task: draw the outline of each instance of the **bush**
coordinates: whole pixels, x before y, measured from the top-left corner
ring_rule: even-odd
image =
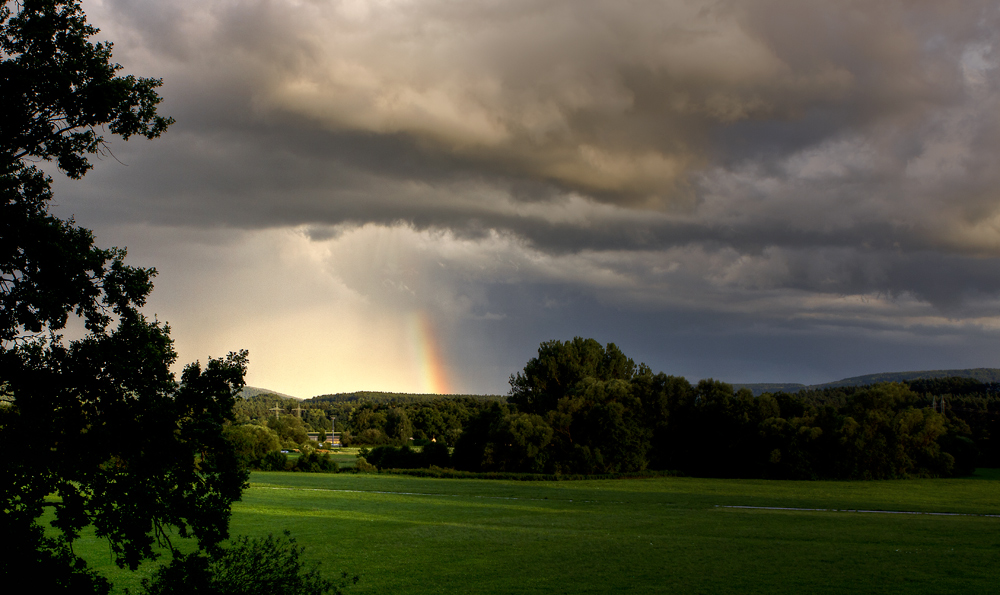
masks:
[[[445,468],[451,466],[450,455],[449,449],[445,444],[438,442],[430,442],[423,447],[422,453],[425,464],[422,466],[429,467],[440,467]]]
[[[408,446],[403,446],[398,448],[390,446],[379,446],[368,452],[364,453],[367,462],[380,469],[405,469],[426,468],[432,466],[447,467],[450,462],[448,447],[443,444],[431,443],[424,447],[422,452],[415,451]]]
[[[264,471],[286,471],[288,464],[288,458],[286,454],[276,450],[268,453],[263,457],[260,463],[260,469]]]
[[[373,472],[378,471],[376,467],[367,461],[365,457],[359,454],[356,462],[354,468],[355,472]]]
[[[238,537],[230,548],[222,548],[211,558],[196,554],[180,555],[169,564],[158,568],[149,579],[143,579],[141,593],[148,595],[165,595],[179,593],[202,595],[232,595],[252,593],[256,595],[285,595],[292,594],[319,595],[330,593],[341,595],[345,587],[358,581],[358,576],[348,577],[347,573],[341,573],[340,583],[325,578],[319,571],[318,564],[307,565],[300,559],[305,548],[298,546],[286,529],[283,537],[276,538],[270,534],[265,538]]]
[[[380,446],[375,448],[367,455],[367,461],[380,469],[393,468],[419,468],[424,466],[421,459],[420,454],[414,451],[408,446],[403,446],[398,448],[391,446]]]
[[[325,453],[321,454],[310,450],[305,450],[291,467],[291,471],[314,472],[339,472],[339,464],[331,458],[330,455]]]
[[[261,461],[268,452],[280,449],[279,437],[274,431],[265,426],[246,424],[244,425],[231,425],[223,428],[223,435],[233,445],[237,455],[245,466],[252,468],[260,468]]]

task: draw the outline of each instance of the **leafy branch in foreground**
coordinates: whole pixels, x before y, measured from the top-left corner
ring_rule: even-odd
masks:
[[[155,139],[174,121],[157,114],[159,80],[117,75],[122,66],[111,61],[111,44],[89,40],[98,30],[88,24],[79,0],[0,0],[0,386],[0,449],[7,454],[0,462],[0,533],[7,547],[0,557],[0,575],[40,592],[107,593],[111,586],[72,551],[72,544],[88,526],[108,541],[117,565],[134,569],[157,554],[154,545],[170,545],[166,535],[195,538],[198,547],[211,550],[227,538],[231,503],[240,497],[247,475],[221,430],[231,418],[235,396],[242,387],[247,363],[246,351],[186,367],[179,384],[170,368],[177,358],[167,326],[142,314],[156,270],[125,265],[125,249],[96,247],[93,232],[49,213],[52,180],[36,163],[50,160],[71,178],[80,178],[91,166],[87,156],[107,151],[108,141],[99,130],[127,141],[133,134]],[[81,322],[87,336],[68,342],[57,334],[71,319]]]

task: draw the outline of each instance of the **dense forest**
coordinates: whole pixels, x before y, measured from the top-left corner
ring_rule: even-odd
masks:
[[[374,392],[360,392],[334,395],[324,395],[302,401],[266,393],[255,394],[240,401],[235,408],[236,424],[253,424],[267,427],[273,431],[283,447],[294,448],[307,441],[307,432],[318,432],[323,439],[332,429],[333,422],[344,446],[366,446],[420,444],[439,442],[451,446],[456,443],[469,419],[495,402],[503,402],[502,396],[451,395],[416,395]]]
[[[522,372],[512,377],[508,405],[498,405],[470,421],[470,430],[462,436],[453,454],[456,467],[468,469],[570,473],[611,473],[663,468],[703,476],[786,478],[887,478],[921,476],[947,476],[970,473],[976,465],[998,464],[994,442],[999,404],[995,387],[969,379],[941,379],[871,385],[753,396],[750,391],[708,379],[691,385],[686,379],[653,372],[647,365],[637,365],[613,344],[603,347],[594,340],[577,339],[544,343]]]
[[[570,474],[630,473],[646,470],[669,470],[697,476],[773,478],[857,478],[870,479],[953,476],[971,473],[976,466],[1000,466],[1000,450],[994,437],[1000,432],[1000,385],[967,378],[939,378],[761,394],[755,397],[750,390],[710,379],[693,384],[684,378],[653,372],[646,364],[636,364],[613,344],[603,346],[592,338],[545,342],[524,369],[511,377],[508,397],[397,395],[389,393],[354,393],[319,397],[301,402],[260,393],[237,404],[236,422],[260,426],[284,447],[305,443],[307,431],[328,432],[334,417],[344,445],[378,447],[367,456],[378,467],[433,465],[480,472]],[[413,455],[408,446],[435,444],[427,458]],[[440,446],[454,447],[450,457]]]
[[[813,385],[807,385],[796,383],[733,383],[734,389],[748,388],[756,396],[766,393],[785,392],[791,393],[806,390],[818,390],[831,388],[852,387],[860,387],[883,383],[892,382],[908,383],[915,380],[962,378],[973,379],[983,384],[993,384],[1000,383],[1000,369],[994,368],[971,368],[965,369],[930,370],[870,374],[842,379],[837,381]]]

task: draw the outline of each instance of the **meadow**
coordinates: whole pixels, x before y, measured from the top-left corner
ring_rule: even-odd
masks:
[[[958,479],[879,481],[785,481],[678,478],[544,482],[437,479],[371,474],[308,474],[255,472],[241,502],[234,505],[233,534],[263,535],[288,529],[329,574],[342,569],[362,577],[349,593],[749,593],[995,593],[1000,582],[1000,470],[979,470],[975,476]],[[109,569],[106,546],[88,539],[77,546],[94,550],[96,565]],[[957,515],[891,514],[849,511],[869,510],[950,513]],[[766,510],[730,506],[777,507],[826,510]],[[116,587],[134,584],[133,577],[116,576]]]

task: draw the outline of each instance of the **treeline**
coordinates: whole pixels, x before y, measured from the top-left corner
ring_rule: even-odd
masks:
[[[977,451],[976,466],[987,467],[1000,467],[1000,382],[986,382],[970,377],[950,377],[946,378],[914,379],[903,382],[917,397],[914,407],[929,408],[943,413],[960,427],[963,422],[969,427],[960,433],[973,441]],[[839,387],[821,390],[801,391],[795,395],[811,404],[843,407],[854,394],[870,387]]]
[[[412,437],[414,444],[440,443],[451,446],[455,444],[470,419],[497,401],[468,397],[452,397],[448,396],[429,401],[338,403],[333,405],[330,411],[342,411],[344,422],[341,426],[341,416],[337,416],[338,432],[342,432],[341,439],[344,445],[376,446],[381,445],[406,445]]]
[[[429,394],[397,393],[374,391],[358,391],[349,393],[323,394],[303,401],[311,404],[326,402],[337,403],[370,403],[401,404],[435,401],[443,398],[456,399],[467,399],[491,401],[503,401],[505,397],[498,395],[465,395],[459,394],[451,395]]]
[[[255,424],[227,425],[223,429],[223,436],[233,447],[234,452],[243,468],[270,471],[339,472],[339,465],[329,454],[317,452],[313,445],[302,443],[297,446],[301,454],[292,461],[282,449],[279,434],[269,427]]]
[[[511,392],[507,404],[495,403],[471,419],[453,451],[453,467],[471,471],[605,474],[653,469],[672,470],[699,476],[778,478],[859,478],[940,477],[971,473],[977,464],[996,464],[994,440],[998,402],[991,386],[943,379],[812,391],[796,394],[776,393],[754,397],[749,390],[734,391],[731,385],[707,379],[691,385],[686,379],[653,372],[647,365],[637,365],[613,344],[604,347],[592,339],[544,342],[524,370],[511,378]]]
[[[394,395],[390,393],[353,393],[349,395],[327,395],[304,401],[299,401],[265,393],[246,398],[237,403],[234,412],[237,425],[256,425],[273,430],[282,448],[295,448],[308,443],[308,433],[315,432],[324,440],[335,424],[343,446],[369,446],[438,443],[454,446],[470,418],[503,398],[490,396],[439,396],[432,398],[422,395]]]
[[[976,466],[1000,466],[1000,400],[1000,385],[967,378],[918,379],[905,382],[769,393],[756,397],[750,391],[709,379],[693,384],[683,378],[654,372],[644,364],[637,365],[613,344],[604,346],[591,339],[544,342],[522,371],[510,377],[511,390],[506,400],[490,397],[408,395],[361,393],[325,396],[302,402],[261,394],[237,404],[237,420],[254,428],[261,449],[309,447],[306,432],[328,433],[333,416],[344,445],[369,446],[358,468],[449,468],[476,473],[527,473],[573,475],[609,475],[647,471],[677,471],[688,475],[755,478],[859,478],[944,477],[971,473]],[[263,453],[255,459],[257,468],[280,468],[281,461],[266,462]],[[408,446],[432,445],[425,454]]]
[[[928,370],[871,374],[847,378],[836,381],[813,385],[806,385],[798,383],[741,383],[733,385],[735,389],[747,388],[751,390],[755,396],[767,393],[785,392],[794,393],[806,390],[811,391],[847,387],[861,387],[890,382],[899,382],[908,384],[914,381],[934,380],[972,379],[984,385],[1000,383],[1000,368],[972,368],[970,369]]]

